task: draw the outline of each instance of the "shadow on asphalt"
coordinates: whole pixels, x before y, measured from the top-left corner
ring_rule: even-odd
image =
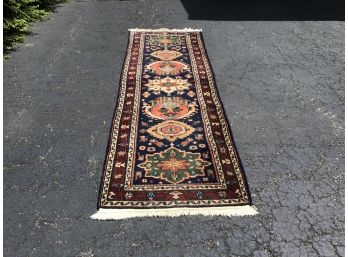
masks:
[[[181,0],[181,1],[189,16],[189,20],[200,20],[241,21],[293,21],[327,21],[331,20],[340,21],[344,21],[344,0],[261,0],[205,0]]]

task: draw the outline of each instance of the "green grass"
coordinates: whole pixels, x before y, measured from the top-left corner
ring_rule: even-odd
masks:
[[[53,10],[56,5],[65,1],[66,0],[4,0],[3,5],[4,9],[3,11],[4,15],[3,24],[3,36],[4,34],[3,46],[4,54],[6,54],[13,49],[16,43],[23,41],[24,36],[30,33],[29,28],[31,23],[46,19],[49,12]]]

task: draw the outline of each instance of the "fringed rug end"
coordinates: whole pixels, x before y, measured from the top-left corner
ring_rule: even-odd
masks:
[[[185,28],[179,29],[172,29],[164,28],[150,29],[134,28],[130,28],[129,31],[138,32],[202,32],[202,29]]]
[[[258,213],[257,209],[253,206],[247,205],[242,206],[222,207],[186,208],[179,208],[157,209],[100,209],[94,214],[89,218],[99,220],[116,220],[132,218],[141,217],[176,217],[186,215],[222,216],[238,216],[257,215]]]

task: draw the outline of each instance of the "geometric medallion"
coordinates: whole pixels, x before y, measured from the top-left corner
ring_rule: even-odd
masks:
[[[160,91],[164,92],[168,94],[178,91],[181,91],[189,89],[190,84],[189,84],[187,79],[174,78],[166,77],[166,78],[151,80],[146,84],[144,85],[146,86],[151,90],[156,91]]]
[[[171,50],[158,50],[160,51],[156,51],[152,53],[151,52],[151,56],[167,61],[172,60],[181,56],[183,55],[180,52]]]
[[[156,61],[146,66],[146,70],[148,70],[156,74],[157,75],[177,75],[187,70],[189,70],[189,66],[183,63],[176,61]]]
[[[179,138],[179,139],[183,139],[187,137],[193,133],[195,129],[185,123],[179,121],[173,120],[167,120],[160,123],[149,128],[147,131],[150,134],[154,137],[158,139],[166,139],[170,141],[174,141]]]
[[[172,145],[171,147],[161,152],[153,154],[147,154],[144,162],[137,166],[145,170],[145,177],[151,177],[164,180],[170,183],[175,184],[179,183],[187,179],[193,178],[199,176],[205,176],[204,168],[212,163],[202,160],[200,153],[187,152],[176,148]]]
[[[177,36],[166,36],[158,35],[154,35],[150,37],[151,46],[152,45],[159,45],[164,46],[165,50],[166,49],[170,46],[176,45],[180,44],[180,38]]]
[[[165,120],[181,119],[193,115],[196,111],[196,103],[193,101],[189,101],[181,97],[159,97],[147,103],[144,103],[144,112],[148,115],[153,118]]]

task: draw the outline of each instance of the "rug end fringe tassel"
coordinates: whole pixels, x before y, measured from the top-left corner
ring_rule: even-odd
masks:
[[[202,29],[182,28],[184,29],[170,29],[166,28],[152,29],[148,29],[134,28],[130,28],[129,31],[140,32],[202,32]]]
[[[139,217],[176,217],[186,215],[196,215],[213,216],[217,215],[222,216],[239,216],[254,215],[259,214],[257,210],[254,206],[247,205],[243,206],[217,207],[188,208],[179,208],[157,209],[105,209],[101,208],[94,214],[89,218],[97,220],[116,220],[132,218]]]

